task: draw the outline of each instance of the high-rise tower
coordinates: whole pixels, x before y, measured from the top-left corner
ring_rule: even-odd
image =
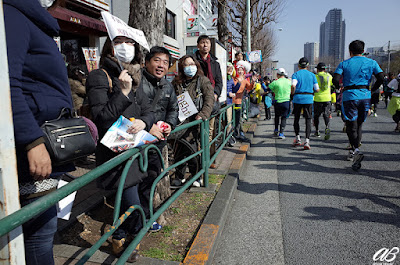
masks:
[[[331,62],[337,64],[344,59],[345,47],[345,29],[346,27],[345,22],[342,18],[342,9],[333,9],[328,12],[324,22],[322,22],[320,26],[320,45],[319,49],[320,53],[320,58],[323,60],[334,60]]]

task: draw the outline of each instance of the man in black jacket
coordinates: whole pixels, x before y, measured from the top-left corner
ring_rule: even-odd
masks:
[[[179,109],[176,96],[175,91],[171,83],[164,78],[168,71],[171,60],[171,56],[169,52],[166,48],[158,46],[153,46],[145,58],[145,67],[142,73],[142,85],[144,93],[148,96],[150,104],[155,114],[155,122],[149,132],[160,140],[156,145],[161,152],[166,144],[165,138],[170,135],[171,130],[178,124],[178,115]],[[141,202],[143,207],[143,202],[149,203],[151,185],[155,179],[161,172],[162,165],[159,156],[155,150],[150,150],[148,159],[148,177],[140,185],[141,194],[146,197]],[[161,226],[157,224],[153,224],[152,231],[161,229]],[[143,210],[148,211],[148,205],[144,205]],[[161,128],[160,124],[164,124],[164,128]]]
[[[213,112],[215,109],[219,109],[219,102],[218,99],[221,94],[223,86],[220,65],[217,61],[216,57],[210,53],[211,45],[211,41],[208,35],[201,35],[197,40],[197,45],[198,51],[195,52],[196,58],[199,62],[205,75],[209,78],[214,88],[215,104],[218,106],[214,106]],[[210,127],[209,140],[211,141],[214,136],[214,128],[215,118],[210,119]],[[210,156],[213,156],[215,153],[215,145],[210,146]],[[216,168],[216,164],[214,163],[209,166],[212,168]]]

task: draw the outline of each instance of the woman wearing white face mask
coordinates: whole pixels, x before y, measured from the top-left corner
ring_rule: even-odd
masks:
[[[178,65],[178,76],[173,80],[172,84],[174,85],[176,94],[179,95],[188,90],[188,92],[194,102],[197,95],[198,97],[197,86],[199,85],[203,100],[202,106],[198,113],[195,117],[195,119],[202,119],[204,120],[209,118],[211,114],[214,102],[214,90],[210,81],[204,74],[201,67],[199,63],[195,58],[190,55],[185,55],[179,60]]]
[[[144,129],[149,131],[154,122],[154,115],[148,99],[140,85],[141,79],[141,70],[140,63],[142,59],[142,55],[139,49],[139,45],[133,40],[124,36],[118,36],[112,41],[108,38],[104,45],[100,61],[101,69],[90,72],[86,82],[86,89],[93,120],[98,129],[99,139],[101,139],[114,122],[122,115],[127,118],[135,118],[130,130],[134,133]],[[140,172],[137,160],[135,160],[130,168],[125,182],[121,205],[121,211],[125,211],[132,205],[141,205],[138,189],[138,184],[145,175]],[[143,227],[137,211],[136,211],[114,232],[112,244],[114,254],[119,256],[126,247],[128,234],[134,235]],[[115,190],[118,186],[123,167],[121,166],[108,172],[97,180],[98,186],[107,190]],[[113,152],[99,142],[96,148],[96,164],[100,165],[119,154]],[[131,255],[128,261],[136,261],[139,255],[136,250]]]
[[[201,119],[206,120],[211,116],[215,98],[214,97],[214,89],[209,79],[205,76],[199,63],[195,58],[190,55],[185,55],[178,61],[178,74],[172,83],[175,89],[176,95],[179,95],[187,91],[195,104],[198,98],[201,97],[200,104],[197,105],[198,113],[186,119],[185,122]],[[186,131],[182,137],[190,143],[194,143],[197,145],[195,149],[197,150],[200,140],[198,127],[191,127]],[[183,183],[184,176],[176,175],[176,179],[172,180],[174,185],[179,185]],[[195,170],[189,162],[189,170],[192,176],[196,174]],[[200,183],[197,181],[192,185],[200,187]],[[179,166],[176,171],[180,172],[182,171]]]

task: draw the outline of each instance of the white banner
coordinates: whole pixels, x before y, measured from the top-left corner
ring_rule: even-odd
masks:
[[[184,121],[185,119],[193,115],[198,113],[198,111],[195,105],[188,92],[187,91],[177,96],[179,109],[179,114],[178,119],[179,117],[180,122]]]
[[[124,36],[132,39],[138,43],[143,47],[149,51],[150,51],[150,48],[148,43],[142,30],[139,30],[131,27],[127,25],[124,21],[108,12],[104,11],[101,12],[108,33],[111,40],[118,36]]]

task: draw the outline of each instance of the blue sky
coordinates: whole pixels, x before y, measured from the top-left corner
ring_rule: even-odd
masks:
[[[320,23],[324,21],[327,14],[330,9],[337,8],[342,9],[343,19],[346,21],[345,58],[348,57],[348,44],[353,40],[360,39],[366,42],[366,48],[387,45],[389,39],[393,45],[400,45],[400,34],[398,33],[400,29],[400,0],[318,0],[282,0],[287,3],[278,22],[272,26],[276,31],[276,36],[278,43],[278,47],[275,53],[272,57],[273,60],[279,60],[278,67],[284,67],[291,75],[293,72],[293,65],[304,55],[304,44],[307,42],[319,42],[319,29]],[[282,31],[277,30],[282,27]]]

